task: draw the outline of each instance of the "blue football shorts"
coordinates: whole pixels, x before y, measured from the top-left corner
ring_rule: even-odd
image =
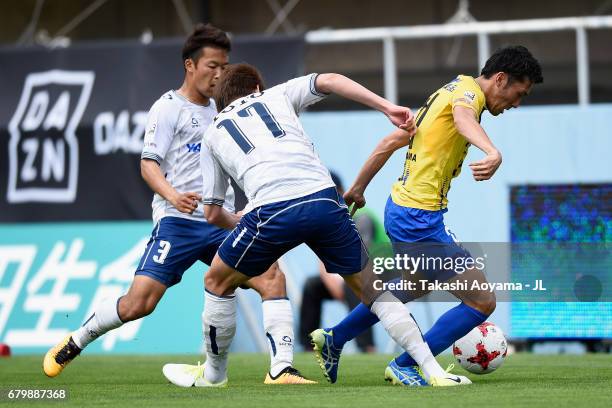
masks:
[[[327,271],[331,273],[350,274],[360,272],[368,262],[368,254],[355,225],[348,212],[347,206],[333,186],[299,198],[265,205],[254,209],[243,216],[239,223],[219,248],[218,253],[221,259],[229,266],[250,277],[258,276],[267,270],[274,262],[291,249],[303,243],[308,245],[324,264]]]
[[[154,227],[144,253],[134,274],[148,276],[160,282],[168,287],[175,285],[181,281],[183,273],[199,260],[206,264],[210,265],[215,254],[220,245],[227,236],[229,231],[204,222],[169,216],[162,218]]]
[[[427,268],[420,271],[429,280],[445,281],[457,275],[455,270],[440,266],[440,264],[448,266],[448,258],[454,259],[455,264],[460,265],[459,261],[464,261],[471,257],[470,253],[458,243],[454,234],[445,226],[443,215],[447,210],[431,211],[401,206],[397,204],[389,197],[386,204],[384,219],[385,230],[391,241],[395,254],[408,255],[412,257],[431,258]],[[438,258],[447,262],[435,262]]]

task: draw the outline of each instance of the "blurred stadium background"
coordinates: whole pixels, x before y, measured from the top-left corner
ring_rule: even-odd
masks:
[[[496,118],[483,114],[483,125],[505,156],[503,166],[491,182],[475,183],[466,171],[453,184],[447,223],[463,242],[560,242],[609,244],[612,240],[612,127],[612,0],[498,2],[477,0],[466,1],[356,0],[246,0],[230,2],[219,0],[25,0],[0,3],[0,250],[0,343],[9,344],[15,354],[41,353],[84,320],[99,299],[126,291],[151,230],[150,211],[151,192],[139,176],[139,160],[146,112],[160,94],[181,84],[183,72],[179,54],[183,39],[196,21],[211,22],[233,34],[232,62],[246,61],[261,67],[269,86],[308,72],[341,72],[401,104],[417,109],[433,90],[460,73],[476,75],[488,53],[503,44],[525,44],[543,64],[545,83],[536,87],[520,109]],[[609,350],[612,336],[611,262],[609,250],[597,268],[584,264],[584,275],[596,275],[603,286],[603,297],[584,302],[551,303],[503,302],[491,317],[516,345],[544,352]],[[91,345],[89,353],[197,353],[201,347],[202,265],[196,265],[183,277],[183,282],[169,291],[152,316],[126,325]],[[378,140],[392,129],[381,115],[332,97],[303,116],[303,121],[324,162],[349,185]],[[267,347],[261,330],[259,301],[252,293],[240,293],[240,321],[233,349],[242,352],[264,351]],[[300,246],[282,259],[296,318],[304,278],[317,273],[317,261],[309,250]],[[368,206],[381,217],[390,185],[400,172],[404,156],[398,152],[376,178],[367,193]],[[415,316],[425,331],[450,304],[421,302],[413,306]],[[323,324],[335,323],[348,311],[343,304],[328,302],[324,307]],[[393,352],[393,345],[380,327],[374,332],[378,351]],[[481,156],[473,148],[467,161]]]

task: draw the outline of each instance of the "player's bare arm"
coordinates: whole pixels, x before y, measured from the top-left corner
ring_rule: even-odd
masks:
[[[356,211],[356,210],[365,206],[366,202],[364,195],[365,190],[373,178],[389,159],[395,151],[407,145],[416,132],[416,128],[413,126],[410,131],[405,131],[401,129],[397,129],[380,141],[363,166],[352,186],[348,189],[344,195],[344,200],[349,207],[354,204],[351,210],[351,217]]]
[[[492,142],[484,130],[476,120],[474,111],[469,108],[461,106],[456,106],[453,110],[454,123],[457,129],[465,138],[469,143],[477,147],[486,154],[485,158],[469,165],[472,171],[474,179],[478,181],[488,180],[493,176],[501,164],[502,160],[501,154]]]
[[[240,219],[240,215],[231,213],[226,210],[222,207],[214,204],[205,204],[204,207],[204,214],[207,221],[212,224],[221,228],[228,229],[232,229],[236,226]]]
[[[200,195],[194,192],[189,192],[179,193],[170,185],[164,176],[159,165],[156,161],[148,159],[141,159],[141,175],[145,181],[154,192],[160,195],[170,202],[176,209],[183,213],[187,213],[191,214],[197,207],[198,203],[201,199]]]
[[[328,94],[333,93],[343,97],[363,104],[379,111],[386,115],[391,122],[399,128],[407,130],[411,128],[411,122],[414,116],[412,112],[409,108],[396,105],[381,97],[354,81],[340,74],[332,73],[327,73],[318,75],[315,84],[316,88],[321,92]]]

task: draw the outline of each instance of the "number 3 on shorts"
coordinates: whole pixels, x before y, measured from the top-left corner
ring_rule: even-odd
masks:
[[[171,248],[171,243],[167,241],[163,240],[162,239],[159,243],[158,255],[153,256],[153,261],[160,264],[164,264],[164,262]]]

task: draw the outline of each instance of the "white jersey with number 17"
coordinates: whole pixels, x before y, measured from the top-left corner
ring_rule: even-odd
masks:
[[[203,200],[206,204],[223,204],[227,187],[227,176],[232,177],[245,193],[249,202],[245,212],[263,205],[298,198],[334,186],[329,172],[319,159],[312,142],[305,132],[298,118],[299,113],[308,106],[326,97],[315,88],[316,73],[294,79],[261,92],[252,94],[233,102],[217,115],[203,137],[201,157],[203,174],[209,175],[204,179]]]

